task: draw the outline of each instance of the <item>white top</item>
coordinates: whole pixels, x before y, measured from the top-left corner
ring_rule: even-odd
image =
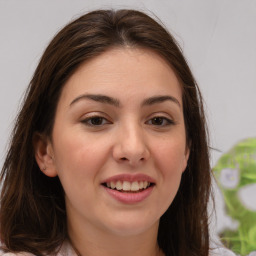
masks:
[[[65,242],[62,246],[60,250],[56,256],[78,256],[68,242]],[[210,252],[209,256],[236,256],[233,252],[225,248],[216,248]],[[0,256],[36,256],[32,254],[24,252],[16,253],[5,253],[1,251],[0,252]],[[256,252],[252,252],[247,256],[256,256]]]
[[[70,244],[67,242],[63,243],[63,244],[61,248],[56,256],[77,256],[77,255]],[[30,253],[25,252],[13,253],[7,252],[9,253],[4,253],[4,252],[0,250],[0,256],[36,256]]]

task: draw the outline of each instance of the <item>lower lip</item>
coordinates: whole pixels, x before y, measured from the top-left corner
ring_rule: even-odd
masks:
[[[118,190],[114,190],[106,187],[104,185],[104,188],[107,192],[110,195],[115,199],[123,203],[130,204],[138,203],[141,202],[146,199],[150,195],[152,191],[154,186],[151,186],[139,192],[119,192]]]

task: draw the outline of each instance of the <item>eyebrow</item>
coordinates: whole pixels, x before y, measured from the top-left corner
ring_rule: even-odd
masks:
[[[71,106],[77,102],[84,99],[86,100],[87,99],[102,103],[104,103],[115,106],[116,107],[120,107],[121,105],[119,100],[115,98],[110,97],[105,95],[97,94],[83,94],[74,99],[70,104],[70,106]],[[146,99],[142,102],[141,106],[149,106],[167,101],[170,101],[176,104],[180,107],[181,107],[181,104],[180,103],[175,97],[167,95],[161,95],[159,96],[154,96]]]
[[[181,107],[181,105],[179,101],[174,97],[173,96],[165,95],[161,96],[161,95],[159,96],[154,96],[144,100],[142,103],[142,106],[146,106],[155,104],[160,103],[167,101],[170,101],[176,104],[180,107]]]
[[[79,101],[83,99],[87,99],[92,100],[97,102],[109,104],[118,107],[120,107],[120,102],[119,100],[105,95],[97,94],[84,94],[74,99],[70,104],[70,106]]]

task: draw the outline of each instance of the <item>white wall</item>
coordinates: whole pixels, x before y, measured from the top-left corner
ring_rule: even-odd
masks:
[[[241,139],[256,136],[256,31],[255,27],[256,21],[256,0],[250,0],[122,0],[118,1],[98,0],[4,0],[0,0],[0,166],[2,166],[8,137],[12,127],[12,123],[22,96],[43,51],[49,41],[60,28],[72,19],[87,11],[97,8],[138,8],[144,11],[155,13],[167,26],[179,42],[188,60],[205,98],[208,113],[212,142],[212,146],[223,152],[227,150]],[[222,153],[213,150],[213,165]],[[220,227],[224,220],[219,212],[219,225]]]

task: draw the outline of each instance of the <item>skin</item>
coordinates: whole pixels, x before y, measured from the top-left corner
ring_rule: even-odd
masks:
[[[182,174],[186,167],[189,154],[189,150],[186,146],[185,128],[183,115],[181,86],[174,72],[164,59],[152,51],[145,49],[123,48],[114,48],[85,63],[73,74],[64,87],[58,105],[51,140],[41,135],[36,139],[36,158],[39,166],[47,176],[53,177],[58,175],[65,191],[68,227],[70,239],[81,255],[134,255],[145,256],[162,255],[157,246],[157,236],[159,220],[172,202],[178,189]],[[129,204],[121,202],[110,196],[102,185],[103,181],[118,174],[145,174],[154,179],[154,186],[150,195],[141,202]],[[112,103],[95,100],[83,95],[103,95],[116,99]],[[165,99],[148,102],[148,98],[164,96]]]

